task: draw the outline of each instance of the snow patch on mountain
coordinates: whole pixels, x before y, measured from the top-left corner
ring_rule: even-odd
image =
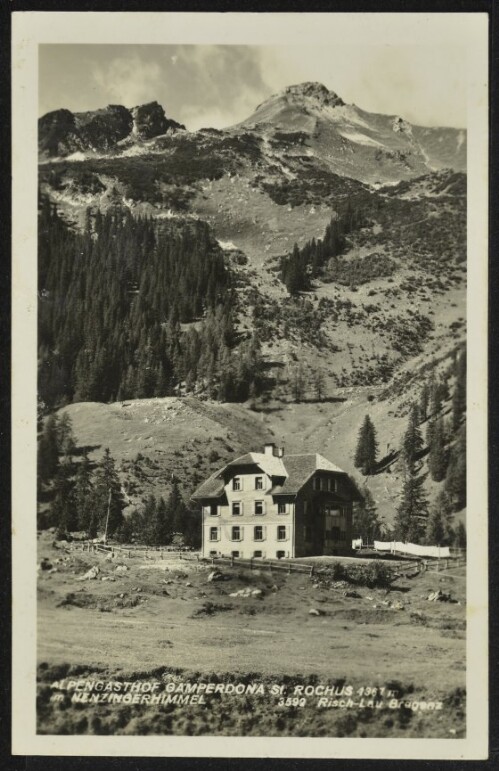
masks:
[[[339,130],[338,132],[340,136],[352,142],[363,145],[374,147],[383,147],[385,146],[381,143],[364,134],[356,132],[343,131]]]

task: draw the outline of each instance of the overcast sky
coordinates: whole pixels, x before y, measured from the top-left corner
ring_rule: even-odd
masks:
[[[121,45],[40,45],[39,54],[39,115],[62,107],[75,111],[91,110],[113,103],[130,107],[155,100],[162,104],[168,116],[183,123],[192,130],[205,126],[221,128],[238,122],[249,116],[258,104],[287,85],[308,81],[318,81],[337,93],[346,103],[353,103],[367,111],[398,115],[418,125],[466,127],[466,61],[462,48],[446,46],[317,46]]]

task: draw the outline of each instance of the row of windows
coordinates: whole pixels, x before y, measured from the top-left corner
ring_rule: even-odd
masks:
[[[264,541],[267,537],[267,526],[258,525],[253,527],[253,541]],[[230,540],[235,541],[243,540],[244,534],[244,528],[240,526],[232,526],[230,530]],[[288,531],[287,527],[283,525],[279,525],[276,530],[277,540],[282,541],[288,540]],[[220,527],[210,527],[209,536],[209,541],[216,541],[220,540]]]
[[[265,502],[260,500],[258,501],[254,501],[252,505],[254,515],[264,515],[266,512]],[[234,501],[231,505],[231,512],[233,516],[238,516],[243,515],[244,509],[244,504],[240,501]],[[287,504],[279,502],[277,505],[277,514],[287,514]],[[221,513],[216,505],[212,505],[210,508],[210,516],[217,516]]]
[[[316,476],[313,481],[313,489],[317,491],[322,491],[337,492],[337,479],[333,477]]]
[[[335,477],[325,476],[316,476],[313,481],[313,488],[317,491],[325,491],[336,492],[338,488],[338,481]],[[244,483],[243,477],[237,476],[232,479],[232,491],[242,491]],[[254,478],[254,490],[263,490],[263,476],[258,476]],[[251,485],[250,479],[246,478],[247,483]]]
[[[243,477],[234,477],[232,481],[232,491],[243,491]],[[263,490],[263,476],[257,476],[254,480],[254,490]],[[250,483],[250,479],[247,479],[247,482]]]
[[[282,559],[289,556],[289,552],[286,552],[282,550],[277,550],[275,553],[275,557],[278,559]],[[261,550],[254,550],[251,556],[254,558],[262,558],[266,556],[266,553]],[[239,550],[231,551],[231,557],[238,558],[243,556]],[[209,557],[217,557],[219,553],[213,550],[209,552]]]

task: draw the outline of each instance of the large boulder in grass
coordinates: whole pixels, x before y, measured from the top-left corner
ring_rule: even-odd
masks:
[[[99,573],[99,569],[96,565],[90,569],[82,576],[76,579],[80,581],[89,580],[96,580]]]
[[[224,579],[224,575],[219,571],[218,570],[214,570],[209,573],[207,580],[210,582]]]

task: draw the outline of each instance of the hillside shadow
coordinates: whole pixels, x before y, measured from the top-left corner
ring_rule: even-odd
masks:
[[[391,468],[391,467],[398,459],[400,454],[398,450],[393,450],[386,455],[376,463],[376,466],[374,471],[374,475],[379,474]]]
[[[275,413],[292,405],[308,404],[317,404],[317,405],[333,403],[342,403],[347,401],[346,397],[327,397],[320,399],[306,398],[296,401],[292,399],[279,401],[281,402],[277,405],[269,406],[259,406],[253,411],[267,414]]]
[[[320,404],[339,403],[343,403],[347,401],[347,397],[337,397],[332,396],[330,397],[324,397],[320,399],[318,398],[306,398],[302,399],[299,403],[312,404]]]
[[[79,457],[99,449],[103,446],[100,444],[95,445],[84,445],[76,447],[73,453],[74,457]]]

